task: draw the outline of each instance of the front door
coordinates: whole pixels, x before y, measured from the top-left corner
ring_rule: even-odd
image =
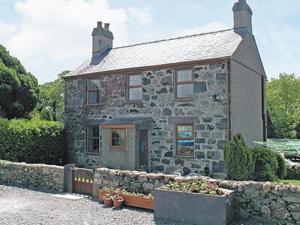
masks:
[[[148,132],[146,131],[140,131],[139,138],[139,153],[140,169],[147,171],[148,169]]]

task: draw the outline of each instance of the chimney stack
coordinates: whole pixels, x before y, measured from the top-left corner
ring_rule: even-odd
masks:
[[[102,23],[103,22],[99,21],[97,23],[97,28],[102,28]]]
[[[114,40],[113,34],[109,29],[109,23],[104,23],[104,27],[103,29],[102,22],[100,21],[97,22],[97,27],[94,28],[92,34],[92,50],[93,56],[99,56],[104,53],[105,53],[111,49],[112,49],[113,45],[113,38]]]
[[[252,17],[253,13],[250,7],[247,3],[246,0],[237,0],[239,1],[235,3],[232,10],[233,10],[234,24],[234,31],[237,33],[242,35],[243,34],[247,32],[253,34],[252,27]]]
[[[105,23],[104,25],[104,29],[106,30],[110,30],[109,29],[110,24],[109,23]]]

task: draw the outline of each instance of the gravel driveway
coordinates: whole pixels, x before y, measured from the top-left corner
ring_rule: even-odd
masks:
[[[86,197],[73,195],[56,195],[19,188],[0,185],[0,225],[19,225],[23,224],[30,225],[42,224],[77,225],[108,225],[159,225],[176,225],[173,223],[158,221],[154,221],[152,212],[130,208],[125,208],[118,210],[114,210],[111,208],[106,208],[101,204],[97,203]],[[245,223],[239,223],[237,224],[250,225],[258,225],[259,223],[249,221]],[[73,197],[74,199],[69,199]]]

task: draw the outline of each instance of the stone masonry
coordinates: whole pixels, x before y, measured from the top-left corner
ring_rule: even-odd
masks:
[[[101,166],[101,129],[100,132],[100,154],[95,155],[87,154],[86,149],[86,131],[87,121],[93,119],[105,119],[121,117],[125,115],[145,117],[151,117],[153,120],[153,128],[150,132],[149,148],[150,162],[150,171],[172,173],[179,170],[184,175],[192,173],[203,173],[205,168],[214,174],[224,173],[224,168],[223,153],[225,141],[228,135],[227,120],[226,74],[224,63],[213,63],[202,65],[197,65],[187,68],[192,68],[194,81],[194,96],[192,100],[186,101],[175,100],[175,68],[170,68],[141,72],[142,76],[143,98],[142,102],[135,104],[128,104],[126,97],[126,74],[94,75],[92,79],[99,78],[101,87],[100,94],[100,105],[86,105],[86,84],[88,77],[71,78],[65,79],[65,122],[68,139],[69,150],[71,159],[78,165],[86,167],[97,167]],[[195,149],[193,158],[184,158],[176,157],[175,152],[175,124],[183,121],[188,121],[193,123],[195,128]]]
[[[41,164],[34,164],[18,163],[6,161],[0,161],[0,184],[4,184],[37,190],[41,191],[52,192],[63,192],[64,188],[64,168],[60,166],[56,166]]]
[[[269,224],[295,225],[300,224],[300,187],[288,185],[283,185],[275,184],[270,182],[236,181],[213,179],[201,176],[185,177],[170,175],[159,173],[150,173],[134,171],[111,170],[106,168],[99,168],[95,170],[94,179],[94,191],[93,196],[98,198],[98,192],[99,188],[108,187],[125,189],[134,192],[138,192],[146,194],[153,193],[154,189],[162,186],[171,181],[179,181],[194,179],[198,179],[216,183],[219,187],[236,191],[235,192],[236,206],[237,212],[237,216],[241,219],[257,218],[258,220],[265,221]]]

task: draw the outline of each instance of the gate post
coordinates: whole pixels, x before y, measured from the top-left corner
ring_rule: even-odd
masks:
[[[72,169],[75,168],[75,164],[68,164],[64,166],[64,192],[67,192],[72,193],[73,191],[73,184]]]

